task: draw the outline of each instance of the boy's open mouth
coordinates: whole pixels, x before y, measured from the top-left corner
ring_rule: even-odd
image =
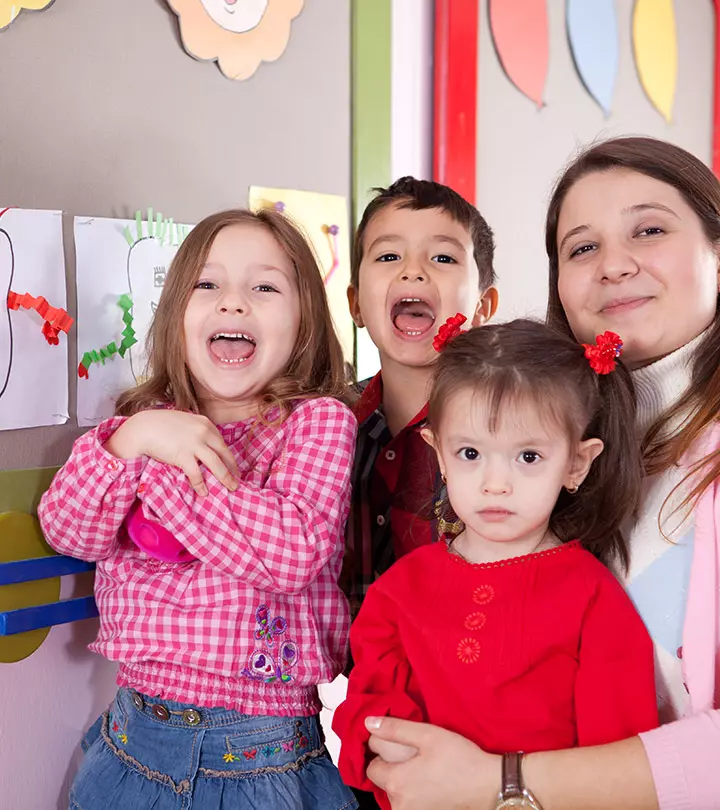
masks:
[[[256,346],[255,339],[245,333],[235,332],[217,332],[209,338],[209,350],[215,358],[224,363],[237,364],[244,362],[254,354]]]
[[[398,300],[393,306],[391,312],[391,320],[398,331],[409,337],[419,337],[431,330],[435,322],[435,314],[429,303],[423,299],[412,297],[405,297]]]

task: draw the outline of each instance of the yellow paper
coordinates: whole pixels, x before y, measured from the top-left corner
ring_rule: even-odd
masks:
[[[348,207],[346,198],[342,196],[286,189],[250,187],[249,206],[252,210],[278,206],[298,225],[312,244],[326,280],[326,288],[330,309],[342,346],[345,359],[353,363],[354,343],[354,325],[349,312],[347,300],[347,288],[350,282],[350,248]],[[337,234],[327,233],[332,226],[337,226]],[[335,257],[338,262],[333,270]]]
[[[31,10],[35,11],[47,8],[55,0],[0,0],[0,29],[7,27],[11,24],[22,10]]]
[[[676,26],[673,0],[636,0],[633,18],[633,40],[636,64],[640,79],[647,96],[669,123],[671,119],[676,88],[678,56]]]

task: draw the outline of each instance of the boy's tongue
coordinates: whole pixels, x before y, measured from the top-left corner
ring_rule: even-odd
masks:
[[[428,305],[423,302],[400,302],[393,307],[393,320],[394,324],[399,331],[407,333],[424,333],[431,329],[435,321],[434,314]]]
[[[221,360],[229,361],[246,359],[251,356],[255,349],[255,345],[249,341],[241,338],[218,338],[210,341],[210,350],[214,356]]]

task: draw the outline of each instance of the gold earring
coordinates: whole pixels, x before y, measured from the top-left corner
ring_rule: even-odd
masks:
[[[575,484],[574,485],[570,487],[566,487],[567,491],[570,495],[574,495],[578,492],[579,488],[579,485]]]
[[[443,472],[441,475],[441,479],[443,483],[443,484],[447,484],[447,480],[445,475]]]

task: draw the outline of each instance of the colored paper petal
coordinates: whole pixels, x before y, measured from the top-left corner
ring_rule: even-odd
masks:
[[[183,45],[189,54],[198,60],[217,60],[221,71],[230,79],[242,80],[250,78],[256,71],[262,61],[274,61],[281,56],[288,44],[292,21],[302,10],[305,0],[244,0],[238,3],[227,0],[167,0],[168,4],[178,17]]]
[[[516,87],[539,106],[543,103],[543,93],[549,65],[549,44],[548,21],[546,0],[489,0],[489,16],[491,32],[499,59],[506,74]]]
[[[47,9],[55,0],[0,0],[0,30],[9,26],[17,17],[21,11],[26,10],[34,11]]]
[[[633,40],[635,60],[641,83],[649,99],[669,123],[671,119],[676,89],[678,60],[677,37],[673,0],[636,0],[633,16]]]
[[[567,0],[567,29],[569,42],[575,65],[582,82],[590,94],[599,104],[607,116],[610,112],[618,72],[619,50],[617,17],[614,0]]]

